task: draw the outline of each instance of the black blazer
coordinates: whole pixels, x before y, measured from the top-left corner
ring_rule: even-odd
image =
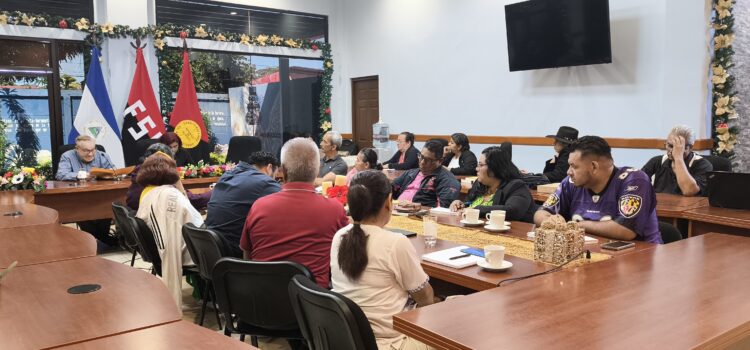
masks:
[[[189,152],[182,148],[179,148],[175,155],[175,158],[176,166],[180,167],[185,166],[189,164],[194,164],[194,162]]]
[[[459,157],[459,167],[451,169],[450,170],[454,175],[458,175],[475,176],[478,163],[477,158],[474,153],[469,150],[465,150],[467,151],[463,151]],[[442,165],[447,167],[450,162],[454,156],[453,152],[446,154]]]
[[[568,160],[570,152],[570,147],[565,147],[560,153],[559,155],[550,160],[546,161],[544,171],[543,169],[543,174],[548,178],[551,183],[558,183],[562,181],[567,175],[567,171],[569,167]],[[555,162],[551,163],[554,158]]]
[[[391,159],[381,164],[388,165],[390,169],[403,170],[415,169],[419,167],[417,155],[420,153],[414,146],[411,146],[406,152],[404,163],[399,164],[399,160],[401,156],[401,151],[396,152]]]
[[[480,210],[480,217],[484,216],[492,210],[506,210],[506,220],[511,221],[521,221],[531,223],[533,222],[534,213],[538,207],[531,196],[530,190],[522,179],[515,179],[500,185],[493,198],[493,205],[489,206],[477,206],[475,208]],[[475,181],[469,193],[465,203],[467,208],[478,197],[485,193],[486,189],[479,181]]]

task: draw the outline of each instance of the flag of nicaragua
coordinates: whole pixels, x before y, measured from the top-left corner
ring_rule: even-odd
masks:
[[[115,118],[99,61],[100,51],[94,46],[92,50],[92,57],[89,71],[87,75],[83,95],[73,123],[74,127],[70,134],[68,143],[72,144],[79,135],[88,135],[94,138],[97,144],[102,145],[117,168],[121,168],[125,166],[119,127]]]

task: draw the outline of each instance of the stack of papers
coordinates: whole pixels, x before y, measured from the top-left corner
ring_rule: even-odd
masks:
[[[451,248],[422,255],[422,260],[439,264],[459,269],[475,265],[479,260],[483,260],[483,258],[473,255],[466,254],[460,250],[470,248],[467,246],[460,246]],[[463,256],[459,258],[451,259],[459,256]]]

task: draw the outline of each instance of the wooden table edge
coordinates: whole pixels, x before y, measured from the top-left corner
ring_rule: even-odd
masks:
[[[715,224],[734,227],[741,228],[746,228],[750,225],[747,220],[730,218],[730,217],[714,215],[709,214],[697,213],[690,211],[685,211],[685,218],[691,221],[696,221]]]
[[[96,340],[120,335],[152,328],[174,323],[182,321],[182,317],[174,320],[152,325],[142,327],[125,331],[115,333],[101,336],[84,339],[81,339],[62,344],[58,344],[53,346],[42,348],[43,349],[51,349],[69,346],[82,343]]]
[[[394,330],[398,331],[427,345],[440,349],[454,349],[471,350],[471,348],[467,347],[462,344],[440,335],[424,329],[417,326],[413,326],[410,322],[403,320],[397,315],[393,315],[393,324]]]

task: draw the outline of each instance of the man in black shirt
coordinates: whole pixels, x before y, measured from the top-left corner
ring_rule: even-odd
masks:
[[[713,170],[710,162],[692,151],[694,140],[693,130],[685,126],[679,125],[672,128],[668,136],[666,144],[666,155],[651,158],[642,169],[645,173],[651,177],[655,193],[661,193],[679,194],[686,196],[706,196],[706,173]]]

